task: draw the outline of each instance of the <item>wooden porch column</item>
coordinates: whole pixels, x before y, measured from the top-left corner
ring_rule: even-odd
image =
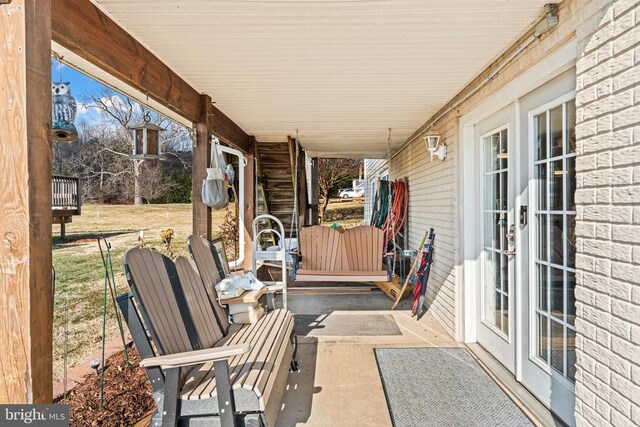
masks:
[[[51,5],[49,0],[14,0],[8,4],[0,4],[0,56],[2,63],[0,78],[0,178],[0,350],[0,403],[50,403],[52,399],[52,292],[51,279],[52,253],[51,240],[52,234],[51,189],[52,159],[49,131],[51,124],[51,83],[50,64],[51,42]]]
[[[311,194],[310,217],[308,223],[310,225],[318,225],[319,221],[319,191],[318,172],[318,168],[319,158],[312,158],[311,169],[310,183],[311,187],[310,190]]]
[[[212,232],[211,208],[202,203],[201,195],[202,189],[202,181],[206,178],[208,165],[211,151],[210,138],[210,127],[209,116],[212,110],[211,98],[207,95],[200,95],[200,119],[196,126],[197,135],[196,138],[196,143],[193,148],[192,185],[192,190],[193,234],[210,239]]]
[[[244,185],[245,201],[244,211],[245,217],[245,227],[244,231],[245,235],[245,262],[244,260],[245,269],[251,269],[252,257],[252,224],[255,217],[255,201],[256,187],[255,183],[256,179],[255,174],[255,159],[256,147],[255,138],[251,137],[250,151],[245,154],[247,162],[245,169],[245,181]]]

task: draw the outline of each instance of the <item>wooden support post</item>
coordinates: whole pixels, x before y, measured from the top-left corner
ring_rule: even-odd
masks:
[[[0,403],[50,403],[52,399],[52,246],[51,182],[52,158],[49,134],[51,123],[51,80],[50,63],[51,41],[51,5],[49,0],[14,0],[10,3],[0,5],[0,56],[2,60],[0,74],[0,167],[2,175],[0,186],[0,347],[0,365],[2,372],[0,383]]]
[[[319,225],[319,191],[318,172],[319,158],[312,158],[311,169],[310,185],[311,199],[309,225]]]
[[[244,208],[245,218],[245,228],[243,232],[245,233],[245,258],[244,262],[245,268],[249,268],[252,264],[252,223],[255,218],[256,184],[256,179],[255,172],[256,168],[255,163],[255,159],[256,147],[255,138],[251,137],[252,141],[250,151],[245,154],[247,162],[245,169],[245,179],[244,190],[245,204]]]
[[[196,142],[193,148],[192,189],[193,234],[210,239],[212,230],[211,212],[211,208],[202,203],[201,192],[202,194],[202,182],[207,176],[206,169],[209,163],[211,150],[210,139],[210,128],[209,117],[212,107],[211,98],[207,95],[200,95],[200,119],[196,126]]]

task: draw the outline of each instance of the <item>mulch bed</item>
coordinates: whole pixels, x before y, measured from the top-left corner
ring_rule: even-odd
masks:
[[[118,352],[105,361],[104,400],[103,408],[99,408],[100,384],[100,377],[94,373],[85,377],[83,382],[70,391],[66,402],[70,408],[70,426],[132,426],[144,417],[154,406],[151,386],[144,369],[139,366],[139,355],[135,348],[130,347],[128,351],[131,364],[131,371],[127,370],[123,351]]]

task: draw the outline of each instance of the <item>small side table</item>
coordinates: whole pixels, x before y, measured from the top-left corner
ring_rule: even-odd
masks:
[[[234,323],[254,323],[262,317],[265,311],[264,306],[260,304],[261,298],[266,295],[268,301],[272,293],[267,287],[263,287],[258,290],[246,291],[238,297],[222,300],[220,300],[220,303],[227,306]]]

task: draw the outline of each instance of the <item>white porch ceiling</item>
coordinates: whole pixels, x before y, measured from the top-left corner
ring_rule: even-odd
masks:
[[[324,156],[385,157],[387,152],[387,128],[392,127],[393,148],[397,147],[512,43],[541,15],[545,0],[228,0],[91,0],[196,89],[211,96],[218,107],[248,133],[263,141],[281,141],[300,128],[300,141],[310,154]]]

